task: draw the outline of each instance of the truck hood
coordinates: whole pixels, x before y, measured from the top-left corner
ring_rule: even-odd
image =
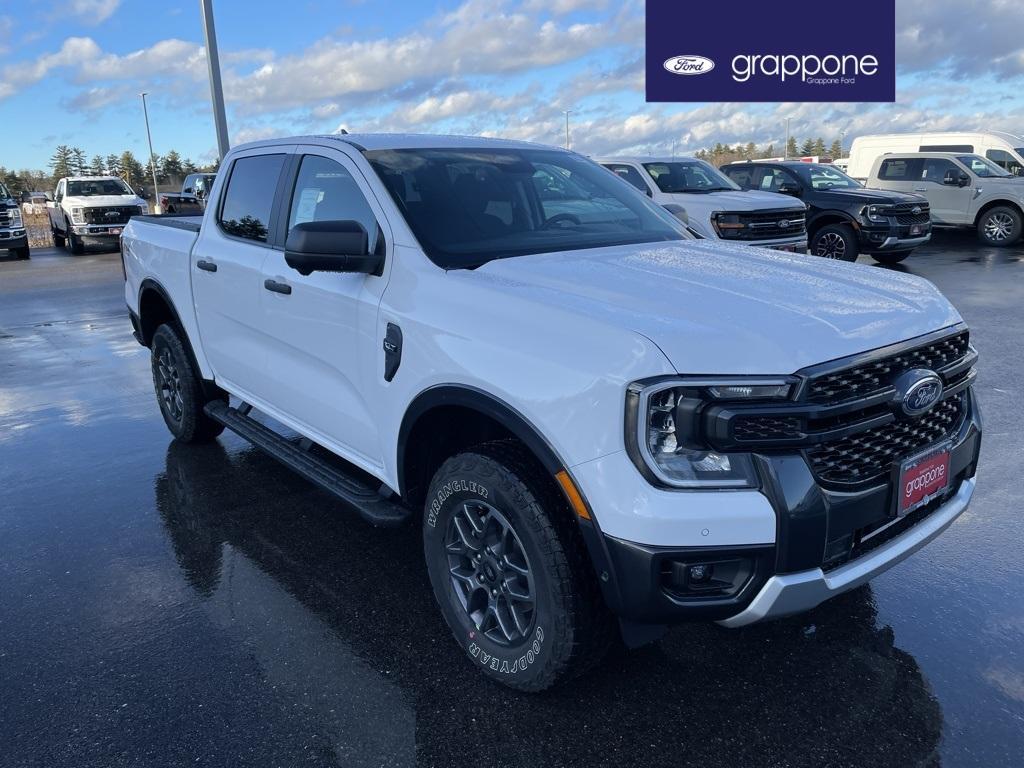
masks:
[[[744,212],[784,209],[796,209],[805,210],[804,204],[795,198],[777,193],[754,190],[736,190],[705,193],[688,193],[664,194],[665,201],[680,205],[692,216],[699,211],[709,214],[713,211]]]
[[[78,197],[74,196],[66,196],[62,202],[65,207],[102,207],[113,206],[146,205],[145,201],[138,197],[133,195],[95,195]]]
[[[844,207],[849,205],[862,204],[885,205],[907,203],[927,203],[927,198],[922,195],[895,191],[864,188],[844,189],[816,190],[813,194],[813,202],[818,208],[839,207]]]
[[[929,281],[890,270],[710,241],[684,241],[668,244],[639,245],[536,255],[491,261],[468,275],[526,304],[555,307],[595,319],[594,333],[601,333],[601,323],[638,332],[656,344],[678,372],[693,374],[789,374],[803,367],[916,337],[961,321],[957,312]]]

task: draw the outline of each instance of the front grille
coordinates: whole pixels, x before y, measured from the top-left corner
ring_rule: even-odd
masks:
[[[801,420],[795,416],[790,417],[761,415],[739,416],[733,423],[733,434],[736,440],[744,442],[787,439],[800,437],[803,432]]]
[[[959,425],[965,411],[963,394],[958,394],[943,401],[921,417],[913,421],[892,423],[882,427],[864,431],[842,440],[818,446],[807,451],[807,456],[816,475],[827,483],[860,484],[887,474],[895,462],[931,445],[950,435]]]
[[[925,224],[930,221],[930,215],[926,210],[918,214],[909,213],[896,215],[897,224],[902,225]]]
[[[749,241],[766,240],[798,235],[805,232],[805,212],[797,210],[777,211],[759,213],[726,213],[721,216],[737,216],[739,222],[745,225],[737,237],[729,238]]]
[[[967,330],[958,334],[944,338],[927,345],[831,373],[820,375],[808,381],[805,392],[805,400],[815,403],[835,403],[867,396],[885,389],[893,379],[901,373],[916,368],[938,370],[968,354],[969,336]]]
[[[5,208],[6,209],[0,210],[0,226],[5,227],[9,226],[11,219],[11,215],[10,210]]]
[[[83,210],[84,217],[87,224],[96,225],[108,225],[113,226],[126,224],[133,215],[138,215],[139,209],[134,206],[110,206],[108,207],[88,207]]]

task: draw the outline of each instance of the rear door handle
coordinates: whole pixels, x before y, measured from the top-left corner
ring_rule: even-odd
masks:
[[[198,260],[196,263],[197,268],[204,271],[212,272],[216,272],[218,268],[216,263],[205,260]]]
[[[266,279],[264,283],[265,289],[277,293],[285,295],[290,295],[292,291],[292,287],[286,283],[276,281],[272,279]]]

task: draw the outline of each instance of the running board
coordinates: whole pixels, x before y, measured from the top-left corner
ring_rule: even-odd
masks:
[[[237,409],[220,400],[213,400],[205,406],[204,411],[211,418],[242,437],[298,474],[354,507],[365,520],[377,527],[391,527],[401,524],[411,517],[412,510],[381,495],[378,489],[352,474],[348,473],[309,451],[310,442],[304,439],[297,445],[248,415],[251,408],[246,402]]]

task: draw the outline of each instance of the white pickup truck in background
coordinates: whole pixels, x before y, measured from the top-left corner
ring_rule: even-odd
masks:
[[[578,154],[531,144],[465,137],[347,135],[274,140],[240,146],[226,155],[203,217],[135,217],[124,231],[125,295],[137,339],[151,350],[153,380],[164,421],[179,442],[212,439],[227,426],[379,525],[421,523],[426,567],[438,604],[458,643],[485,675],[520,690],[539,690],[597,663],[616,631],[632,646],[652,638],[668,623],[702,618],[735,627],[804,610],[876,576],[937,536],[965,510],[974,490],[981,426],[973,389],[975,354],[962,318],[931,283],[909,275],[695,238],[661,206]],[[380,563],[381,625],[367,631],[387,632],[388,573],[402,563]]]
[[[117,243],[124,227],[132,216],[149,213],[149,205],[122,180],[116,177],[67,177],[59,180],[52,201],[47,202],[52,236],[56,247],[68,247],[72,254],[82,254],[87,243],[96,243],[111,246]]]
[[[777,193],[743,189],[709,163],[695,158],[611,157],[596,161],[676,215],[704,238],[725,240],[742,244],[801,253],[807,252],[806,205],[792,197]]]

